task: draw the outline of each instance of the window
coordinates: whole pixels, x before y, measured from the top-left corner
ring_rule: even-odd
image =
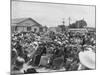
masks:
[[[31,27],[27,27],[27,31],[31,31]]]

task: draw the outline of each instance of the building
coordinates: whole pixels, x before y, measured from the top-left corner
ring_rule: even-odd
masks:
[[[78,33],[76,32],[83,33],[87,33],[89,31],[85,28],[70,28],[66,31],[71,32],[75,32]]]
[[[51,32],[52,31],[56,33],[57,31],[56,32],[56,27],[49,27],[48,30],[48,32]]]
[[[87,32],[96,32],[96,28],[94,27],[87,27],[85,28],[89,31]]]
[[[16,19],[12,19],[11,24],[11,31],[13,32],[17,32],[15,31],[20,32],[28,32],[29,31],[38,32],[42,31],[42,25],[41,25],[37,22],[31,18],[14,18]]]
[[[47,26],[43,26],[42,29],[43,32],[47,32],[48,28]]]
[[[61,27],[57,27],[56,30],[57,32],[61,32],[62,30],[62,28]]]

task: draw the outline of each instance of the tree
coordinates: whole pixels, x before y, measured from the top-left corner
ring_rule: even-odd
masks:
[[[78,20],[80,21],[76,21],[76,22],[69,25],[69,28],[85,28],[83,27],[87,26],[87,24],[85,20]]]
[[[87,25],[86,21],[82,20],[79,21],[75,23],[78,25],[79,24],[78,28],[79,27],[80,28],[84,28],[86,25],[87,27]]]

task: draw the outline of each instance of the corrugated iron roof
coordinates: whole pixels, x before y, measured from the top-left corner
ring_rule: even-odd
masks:
[[[13,19],[12,19],[11,23],[14,24],[16,24],[26,20],[30,18],[15,18]]]
[[[17,24],[25,21],[29,19],[36,23],[36,25],[42,26],[40,24],[33,19],[31,18],[15,18],[11,20],[11,25],[17,25]]]

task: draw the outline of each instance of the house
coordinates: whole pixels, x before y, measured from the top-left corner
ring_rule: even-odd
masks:
[[[57,31],[56,32],[56,27],[49,27],[48,30],[48,32],[51,32],[52,31],[56,33]]]
[[[28,31],[38,32],[42,31],[42,25],[41,25],[37,22],[31,18],[14,18],[16,19],[12,19],[11,24],[11,31],[14,32],[30,32]]]
[[[58,27],[56,27],[56,31],[59,32],[63,31],[62,30],[62,28]]]

